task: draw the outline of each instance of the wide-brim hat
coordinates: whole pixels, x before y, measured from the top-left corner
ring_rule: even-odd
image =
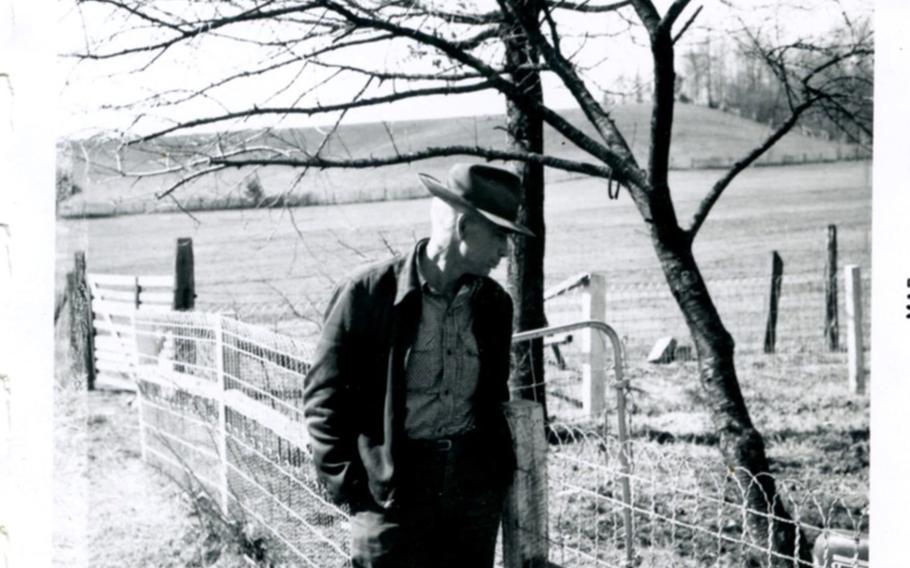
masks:
[[[520,203],[521,179],[509,170],[484,164],[471,164],[459,163],[451,167],[446,185],[425,172],[418,174],[420,180],[432,194],[458,209],[476,212],[494,224],[508,231],[535,237],[531,230],[516,222]]]

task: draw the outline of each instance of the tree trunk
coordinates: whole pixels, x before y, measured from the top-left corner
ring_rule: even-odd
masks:
[[[530,228],[537,237],[513,236],[508,265],[508,286],[515,304],[514,327],[517,332],[546,326],[543,300],[545,236],[544,213],[544,167],[538,163],[520,162],[512,165],[523,180],[523,192],[518,221]],[[507,100],[507,130],[510,146],[528,152],[543,153],[543,120],[541,114],[533,109],[533,102],[543,102],[543,95],[539,73],[531,67],[538,62],[538,55],[530,45],[518,22],[512,21],[503,25],[506,64],[513,81],[522,87],[526,98],[521,101]],[[546,406],[542,339],[513,345],[513,369],[510,381],[519,398],[535,400],[544,404],[544,413],[546,418]],[[521,10],[540,13],[540,0],[526,0]]]
[[[715,430],[719,438],[719,447],[728,467],[737,480],[738,491],[749,509],[760,513],[747,516],[746,537],[757,546],[765,549],[770,541],[775,553],[811,561],[810,544],[803,535],[799,535],[777,492],[775,481],[770,472],[762,436],[752,423],[738,382],[734,362],[734,340],[723,325],[693,256],[689,239],[678,229],[672,231],[653,229],[652,240],[666,279],[687,323],[698,354],[699,378]],[[772,566],[792,566],[792,560],[775,557]]]

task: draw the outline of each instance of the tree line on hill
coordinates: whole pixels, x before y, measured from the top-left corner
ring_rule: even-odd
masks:
[[[792,96],[785,79],[792,68],[811,69],[829,60],[834,50],[814,44],[804,44],[800,42],[771,47],[752,30],[743,29],[733,34],[710,30],[694,41],[689,41],[679,55],[682,64],[676,75],[675,96],[677,101],[721,110],[768,125],[772,129],[785,122],[789,115]],[[824,81],[838,82],[842,88],[851,90],[854,94],[849,100],[817,107],[801,117],[798,129],[806,135],[871,147],[873,132],[873,57],[845,58],[819,72]],[[605,96],[605,102],[650,101],[651,83],[637,72],[632,76],[620,76],[615,90]],[[869,20],[845,20],[831,30],[832,44],[840,46],[849,44],[851,35],[871,33]]]

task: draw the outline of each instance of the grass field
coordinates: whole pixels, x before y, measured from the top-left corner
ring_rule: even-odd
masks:
[[[91,271],[145,274],[172,273],[176,237],[194,238],[198,302],[202,307],[234,308],[244,318],[261,321],[292,319],[292,309],[310,316],[317,315],[334,282],[363,261],[387,258],[393,251],[404,252],[414,239],[427,233],[428,199],[287,209],[198,212],[195,220],[181,213],[58,222],[58,284],[77,249],[86,250]],[[838,225],[841,264],[859,264],[868,275],[871,219],[869,164],[864,161],[751,169],[737,179],[717,206],[696,241],[695,252],[710,286],[735,278],[765,278],[771,250],[779,251],[784,260],[786,275],[823,273],[826,225]],[[604,271],[610,287],[643,283],[661,289],[662,279],[643,224],[627,195],[611,202],[600,184],[582,179],[549,185],[546,201],[547,242],[546,285],[551,285],[579,271]],[[676,171],[671,179],[680,218],[685,220],[718,174],[713,171]],[[742,299],[752,304],[764,297]],[[502,266],[496,274],[504,277]]]
[[[226,208],[243,206],[246,181],[256,174],[267,197],[288,193],[296,203],[346,203],[411,197],[422,194],[413,184],[415,171],[445,172],[450,164],[463,158],[454,157],[430,160],[414,165],[393,166],[382,169],[310,171],[299,181],[299,171],[282,167],[226,170],[188,184],[175,195],[189,209]],[[133,211],[178,210],[171,200],[156,200],[154,194],[165,189],[178,179],[172,176],[127,180],[113,173],[116,143],[86,140],[82,145],[72,144],[64,147],[61,159],[84,192],[62,204],[61,213],[105,215]],[[343,127],[322,152],[326,157],[380,156],[432,146],[459,144],[501,147],[505,140],[501,115],[463,118],[397,122],[388,126],[395,139],[394,145],[385,128],[379,124],[356,124]],[[768,134],[767,126],[721,111],[680,103],[676,108],[671,166],[676,169],[729,164],[743,155]],[[851,146],[806,136],[794,131],[787,135],[758,162],[774,163],[833,160],[854,155],[857,150]],[[641,164],[646,162],[650,106],[646,104],[627,104],[611,109],[613,117],[626,136]],[[256,142],[286,148],[290,142],[312,151],[319,146],[323,135],[316,128],[279,131]],[[125,150],[121,158],[122,168],[133,171],[151,171],[172,164],[163,159],[167,146],[156,152]],[[584,160],[588,157],[548,127],[545,136],[548,152],[559,157]],[[565,117],[590,135],[594,134],[578,111],[565,111]],[[548,172],[551,180],[564,180],[569,176],[561,171]]]

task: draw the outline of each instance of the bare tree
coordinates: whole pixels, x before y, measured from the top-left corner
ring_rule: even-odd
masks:
[[[244,42],[270,54],[258,67],[244,68],[189,91],[156,93],[149,101],[158,108],[213,97],[228,84],[281,71],[321,71],[322,81],[304,90],[291,72],[287,87],[269,97],[278,100],[288,94],[292,102],[280,104],[265,100],[243,109],[184,119],[129,140],[130,145],[163,148],[180,163],[144,175],[179,174],[181,178],[162,194],[171,194],[194,178],[227,168],[280,165],[301,168],[371,168],[458,155],[520,163],[528,185],[523,204],[524,221],[543,236],[543,191],[536,184],[545,166],[620,183],[640,213],[668,285],[686,321],[698,355],[700,383],[725,461],[745,488],[748,508],[788,519],[769,469],[763,439],[751,420],[738,380],[734,361],[734,341],[721,320],[693,254],[693,242],[713,208],[735,177],[769,150],[811,110],[830,113],[843,123],[859,122],[868,107],[852,100],[857,70],[870,69],[872,33],[856,24],[845,37],[793,41],[778,45],[759,33],[745,36],[786,92],[786,117],[709,188],[691,218],[684,222],[677,217],[668,176],[676,88],[675,45],[698,12],[681,20],[690,0],[674,0],[662,14],[650,0],[576,3],[558,0],[500,0],[486,11],[469,1],[450,3],[415,0],[214,1],[177,15],[156,2],[129,0],[81,0],[80,5],[103,5],[143,26],[147,33],[131,44],[122,32],[114,35],[107,47],[91,46],[77,56],[89,61],[138,56],[146,69],[182,45],[198,46],[207,38]],[[439,95],[455,96],[493,89],[508,100],[510,139],[502,145],[458,144],[403,149],[393,141],[390,152],[365,155],[332,154],[334,129],[316,144],[307,145],[274,128],[196,139],[192,145],[175,145],[166,137],[216,125],[236,125],[236,121],[269,118],[277,125],[290,116],[332,114],[340,120],[351,110]],[[643,32],[652,55],[652,109],[648,161],[642,166],[587,78],[583,56],[597,32],[576,34],[563,22],[580,13],[596,28],[609,21],[631,22]],[[543,239],[538,247],[518,241],[510,269],[511,285],[521,298],[516,321],[521,328],[543,324],[541,292]],[[790,564],[786,556],[807,557],[808,547],[792,523],[771,521],[767,514],[751,514],[748,519],[750,536],[773,546],[775,563]],[[572,96],[588,124],[584,129],[545,104],[540,93],[539,72],[551,73]],[[543,151],[539,126],[542,121],[582,153],[583,158],[569,158]],[[305,103],[307,95],[343,78],[359,86],[341,101]],[[364,50],[393,49],[407,51],[409,60],[381,68],[363,57]],[[241,31],[258,26],[270,32],[253,37]]]

